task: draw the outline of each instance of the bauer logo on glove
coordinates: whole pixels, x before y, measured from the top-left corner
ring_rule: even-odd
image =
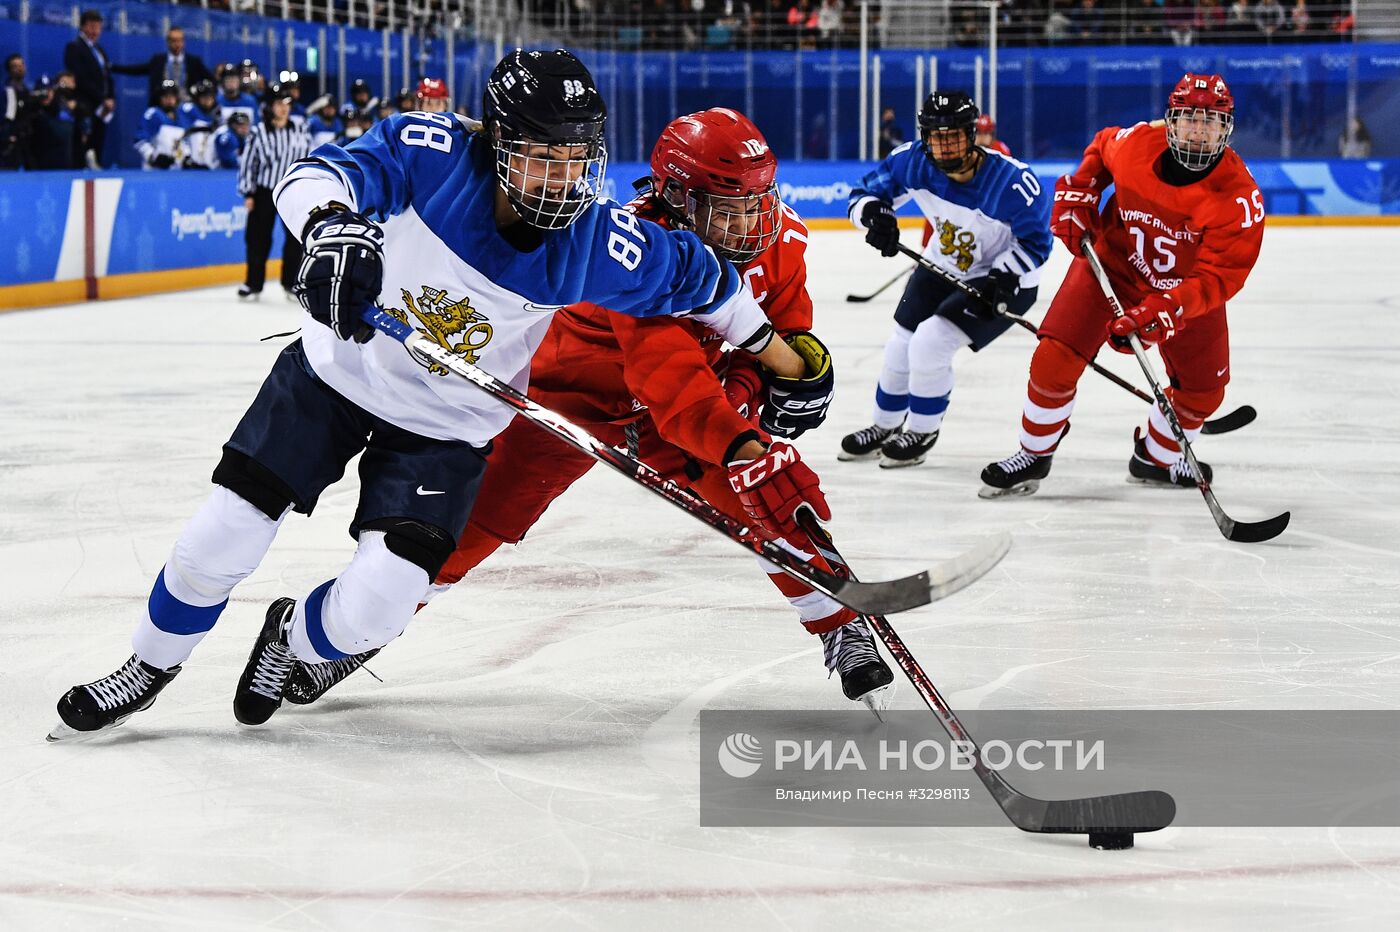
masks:
[[[824,422],[834,395],[834,373],[829,351],[813,333],[803,331],[785,336],[784,341],[804,362],[806,371],[801,378],[788,378],[772,373],[764,373],[767,391],[759,426],[773,436],[794,439]]]

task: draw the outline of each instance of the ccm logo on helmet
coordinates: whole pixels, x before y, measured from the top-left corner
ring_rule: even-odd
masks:
[[[671,162],[667,162],[665,169],[687,180],[691,179],[691,174],[685,171]]]

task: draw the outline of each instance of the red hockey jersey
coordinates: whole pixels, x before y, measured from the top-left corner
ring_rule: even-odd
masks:
[[[720,464],[735,439],[754,427],[727,398],[720,374],[726,362],[722,355],[723,339],[694,320],[663,317],[633,318],[582,302],[557,312],[547,335],[532,360],[530,392],[542,404],[582,423],[626,423],[648,412],[661,437],[704,462]],[[784,206],[781,231],[777,243],[740,270],[754,297],[779,333],[811,329],[812,303],[806,289],[805,253],[809,232],[797,214]],[[669,217],[645,195],[627,206],[645,218],[669,227]]]
[[[1220,162],[1203,180],[1180,187],[1162,181],[1157,166],[1168,146],[1165,125],[1159,122],[1125,128],[1109,127],[1099,132],[1087,147],[1076,177],[1097,179],[1099,191],[1113,184],[1116,190],[1103,210],[1097,251],[1122,301],[1133,305],[1150,292],[1169,292],[1184,306],[1187,319],[1219,309],[1243,287],[1261,249],[1265,213],[1260,190],[1236,151],[1226,148]]]

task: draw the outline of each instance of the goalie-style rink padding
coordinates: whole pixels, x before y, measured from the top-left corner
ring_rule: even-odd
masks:
[[[267,729],[239,730],[231,714],[232,691],[269,601],[325,580],[350,560],[354,478],[327,489],[313,521],[292,515],[259,570],[237,590],[220,623],[154,707],[102,739],[45,745],[61,692],[116,668],[171,542],[205,496],[218,451],[284,343],[257,339],[298,326],[301,309],[278,300],[240,306],[230,288],[0,315],[0,659],[0,794],[7,820],[0,860],[0,914],[7,928],[99,928],[137,920],[152,928],[433,929],[460,926],[846,928],[875,916],[883,927],[1078,929],[1093,920],[1160,928],[1345,928],[1384,925],[1400,881],[1400,838],[1391,829],[1171,829],[1137,836],[1133,850],[1095,852],[1082,836],[1034,837],[1013,829],[699,829],[697,714],[701,709],[854,708],[821,665],[820,646],[733,545],[605,470],[594,470],[515,548],[504,548],[423,614],[370,664],[386,683],[357,672],[316,706],[284,708]],[[1231,545],[1213,529],[1196,492],[1143,489],[1124,480],[1143,403],[1102,378],[1083,380],[1072,431],[1036,496],[989,503],[976,497],[981,466],[1014,450],[1032,338],[1017,330],[958,366],[959,402],[927,464],[898,471],[835,460],[841,434],[865,424],[896,289],[862,306],[843,301],[888,279],[906,259],[881,260],[855,233],[816,232],[811,247],[818,330],[836,355],[838,390],[830,422],[796,444],[825,480],[842,551],[864,579],[901,576],[1008,529],[1016,544],[995,571],[957,595],[893,621],[954,709],[1400,708],[1400,543],[1400,447],[1394,441],[1400,342],[1392,333],[1400,287],[1389,273],[1400,237],[1393,229],[1271,229],[1252,280],[1230,308],[1233,376],[1224,406],[1255,405],[1256,422],[1197,444],[1234,516],[1258,520],[1282,502],[1294,510],[1289,532],[1267,544]],[[1057,245],[1041,293],[1043,310],[1069,259]],[[1134,360],[1106,352],[1100,362],[1133,380]],[[914,709],[919,699],[903,686],[894,705]]]

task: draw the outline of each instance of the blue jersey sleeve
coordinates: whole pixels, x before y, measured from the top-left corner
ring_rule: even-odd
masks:
[[[738,285],[732,266],[716,257],[693,233],[686,231],[669,231],[650,221],[643,220],[616,202],[606,201],[599,204],[599,220],[594,225],[593,255],[598,257],[590,266],[586,287],[586,300],[635,317],[659,316],[688,311],[703,313],[708,306],[730,299]]]
[[[910,159],[921,155],[921,151],[915,148],[915,143],[909,142],[896,148],[872,170],[862,177],[853,188],[848,200],[848,216],[860,227],[859,218],[865,203],[873,199],[884,201],[897,208],[905,203],[910,197]]]
[[[413,199],[415,183],[430,185],[452,162],[444,157],[465,141],[468,131],[459,120],[437,114],[397,114],[377,123],[360,137],[344,146],[328,143],[313,150],[308,159],[327,166],[342,179],[354,196],[357,210],[372,219],[381,220],[404,211]]]
[[[693,317],[738,347],[751,347],[762,341],[771,329],[760,308],[752,299],[733,265],[717,257],[693,232],[668,230],[637,216],[613,200],[599,203],[593,228],[592,260],[585,281],[583,299],[633,317],[682,316]]]
[[[215,137],[216,154],[221,168],[237,168],[240,147],[238,138],[231,130],[224,130]]]
[[[144,113],[136,132],[136,139],[138,143],[143,142],[150,143],[154,141],[163,123],[160,110],[155,107],[149,107]]]
[[[1049,259],[1053,242],[1050,226],[1052,195],[1030,168],[1022,163],[1006,159],[1001,189],[989,212],[990,216],[1008,225],[1014,238],[1012,246],[993,263],[1022,276],[1043,264]]]

